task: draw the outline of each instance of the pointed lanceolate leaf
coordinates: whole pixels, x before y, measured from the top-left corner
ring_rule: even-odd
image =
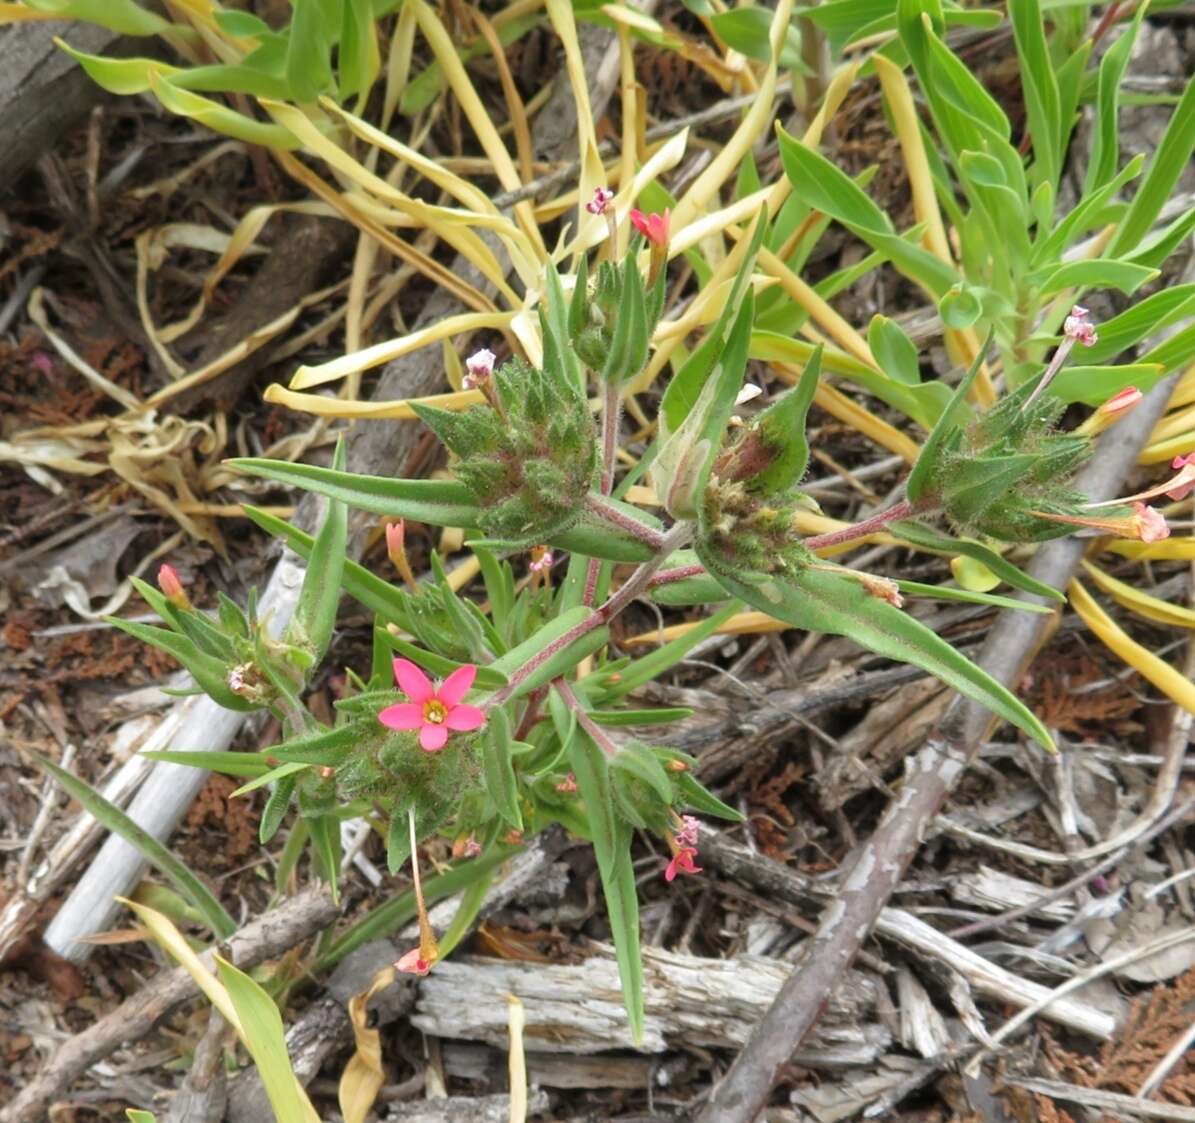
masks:
[[[782,496],[800,481],[808,465],[809,447],[806,431],[807,414],[820,380],[822,347],[819,343],[808,361],[798,383],[759,415],[753,425],[766,449],[776,457],[746,483],[751,491],[767,495]]]
[[[517,830],[523,830],[523,822],[519,802],[518,786],[513,767],[511,747],[513,741],[509,716],[503,706],[496,706],[489,711],[486,730],[482,742],[485,787],[487,791],[504,820]]]
[[[339,500],[354,508],[439,526],[472,527],[478,524],[478,510],[466,488],[455,481],[413,480],[361,475],[308,465],[287,463],[265,459],[243,458],[226,462],[234,469]]]
[[[294,617],[289,630],[291,641],[309,650],[315,664],[321,660],[330,643],[340,599],[347,537],[347,508],[341,500],[329,499],[323,523],[314,541]],[[333,470],[343,472],[345,464],[344,438],[339,438],[333,459]]]
[[[619,752],[610,762],[610,768],[622,772],[646,784],[653,789],[665,806],[671,803],[673,792],[672,785],[666,771],[652,750],[641,742],[633,740],[622,745]]]
[[[923,496],[935,477],[940,464],[942,453],[948,449],[959,433],[967,408],[965,399],[980,370],[991,338],[990,334],[985,342],[926,441],[906,483],[906,493],[909,499],[915,502]]]
[[[983,564],[1009,586],[1064,604],[1066,598],[1060,591],[1033,578],[991,549],[973,540],[952,538],[910,520],[902,520],[889,524],[888,529],[890,533],[916,546],[946,554],[956,554],[971,558]]]
[[[643,973],[640,950],[639,909],[630,849],[632,828],[616,814],[607,761],[602,750],[583,729],[578,729],[569,746],[569,758],[584,805],[607,907],[628,1019],[635,1042],[641,1041],[644,1025]]]
[[[278,830],[289,806],[296,784],[296,776],[292,774],[279,778],[271,791],[262,815],[259,827],[259,837],[263,844],[268,842]]]
[[[808,565],[802,571],[750,581],[719,572],[716,577],[735,596],[782,621],[809,631],[845,636],[877,654],[926,669],[958,692],[981,703],[1051,751],[1055,749],[1046,727],[1014,695],[932,631],[900,609],[868,594],[857,580]]]

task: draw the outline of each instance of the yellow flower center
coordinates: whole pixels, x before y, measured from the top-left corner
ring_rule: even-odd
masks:
[[[448,713],[447,708],[441,701],[433,698],[424,704],[423,713],[425,721],[434,724],[442,724],[446,719]]]

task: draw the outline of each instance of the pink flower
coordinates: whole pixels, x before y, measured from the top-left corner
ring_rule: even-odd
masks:
[[[1129,521],[1137,532],[1135,536],[1145,543],[1151,543],[1163,540],[1169,537],[1170,531],[1163,516],[1159,511],[1140,502],[1133,504],[1134,512]]]
[[[604,214],[609,204],[614,199],[614,191],[604,187],[596,187],[591,201],[585,205],[585,209],[591,214],[599,216]]]
[[[428,975],[435,961],[424,958],[420,947],[415,947],[402,955],[396,962],[394,966],[399,972],[410,973],[422,976]]]
[[[666,248],[669,242],[670,226],[670,213],[667,209],[662,213],[645,214],[639,210],[631,209],[629,216],[632,223],[639,232],[655,247]]]
[[[1171,483],[1165,493],[1171,500],[1178,501],[1184,499],[1195,489],[1195,451],[1184,456],[1178,456],[1173,459],[1171,467],[1180,473]]]
[[[160,590],[173,605],[180,609],[190,609],[190,603],[177,572],[170,564],[163,564],[160,568],[158,575],[158,582]]]
[[[666,881],[671,882],[675,879],[678,873],[694,874],[702,872],[701,868],[695,865],[694,860],[697,856],[697,849],[682,846],[676,852],[666,868],[664,875]]]
[[[1098,335],[1093,324],[1090,320],[1090,311],[1082,306],[1077,304],[1072,307],[1071,312],[1063,322],[1063,333],[1065,337],[1076,340],[1087,347],[1093,346],[1098,340]]]
[[[529,564],[529,569],[533,572],[537,573],[546,571],[550,569],[554,561],[553,556],[549,548],[545,546],[535,546],[531,552],[531,560]]]
[[[471,731],[479,728],[485,723],[485,716],[481,708],[461,702],[471,687],[477,671],[476,665],[466,664],[453,671],[437,690],[419,667],[406,659],[394,658],[393,667],[396,682],[412,701],[388,706],[377,715],[383,725],[396,730],[420,730],[420,744],[425,751],[434,752],[443,748],[447,741],[449,731]]]
[[[564,780],[555,786],[555,791],[566,794],[575,793],[578,789],[574,772],[569,772]]]
[[[489,349],[483,349],[476,352],[466,360],[467,373],[463,380],[464,387],[468,389],[476,388],[489,379],[492,375],[497,356]]]
[[[1134,387],[1126,387],[1103,403],[1098,409],[1098,413],[1110,417],[1120,416],[1134,408],[1144,399],[1141,391]]]

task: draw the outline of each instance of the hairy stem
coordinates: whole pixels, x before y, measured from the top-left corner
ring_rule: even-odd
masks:
[[[586,499],[586,504],[590,512],[609,525],[625,531],[646,544],[654,550],[659,550],[665,537],[662,533],[627,515],[605,497],[590,491]]]
[[[619,751],[619,747],[600,726],[596,724],[585,710],[567,682],[559,677],[552,684],[568,708],[577,715],[578,724],[583,728],[608,757],[614,757]]]
[[[863,521],[836,531],[810,537],[803,540],[801,544],[812,550],[846,543],[875,532],[892,522],[916,513],[917,509],[914,504],[906,500]]]
[[[603,399],[602,422],[603,457],[600,490],[602,496],[610,496],[613,487],[618,433],[621,410],[621,400],[618,386],[612,382],[607,382]],[[594,601],[601,562],[598,558],[591,558],[588,564],[582,603],[590,607]]]
[[[490,697],[484,707],[489,708],[505,702],[529,676],[557,653],[594,629],[607,623],[648,587],[651,579],[672,552],[683,546],[690,540],[693,530],[693,523],[679,522],[661,535],[657,552],[653,558],[640,564],[622,586],[606,602],[587,617],[541,650],[510,676],[508,684]]]

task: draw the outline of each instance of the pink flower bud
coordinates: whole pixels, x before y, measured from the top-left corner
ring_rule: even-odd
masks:
[[[614,191],[604,187],[596,187],[591,201],[585,205],[585,209],[591,214],[598,216],[605,214],[608,206],[614,197]]]
[[[569,772],[564,780],[556,785],[555,790],[558,792],[567,794],[571,793],[575,793],[578,789],[574,773]]]
[[[497,356],[488,349],[482,349],[467,358],[466,363],[467,373],[463,381],[464,388],[477,388],[489,379],[492,375]]]
[[[550,569],[553,563],[553,556],[549,548],[545,546],[537,546],[532,549],[529,568],[532,572],[539,573],[544,572]]]
[[[176,570],[168,564],[164,564],[159,568],[158,581],[160,590],[175,607],[185,610],[191,608],[190,603]]]
[[[403,954],[394,965],[399,972],[415,974],[421,976],[426,976],[430,972],[434,961],[424,957],[420,948],[416,947]]]
[[[1144,396],[1141,391],[1134,387],[1126,387],[1103,403],[1097,412],[1107,417],[1118,417],[1125,414],[1133,409],[1142,401]]]
[[[405,520],[400,519],[396,522],[388,523],[385,529],[385,535],[388,555],[391,561],[396,567],[401,567],[400,559],[405,559]]]
[[[1063,328],[1063,333],[1065,337],[1076,340],[1087,347],[1093,346],[1098,340],[1098,335],[1093,324],[1090,320],[1090,313],[1088,309],[1077,304],[1072,307],[1071,312],[1064,321]]]

